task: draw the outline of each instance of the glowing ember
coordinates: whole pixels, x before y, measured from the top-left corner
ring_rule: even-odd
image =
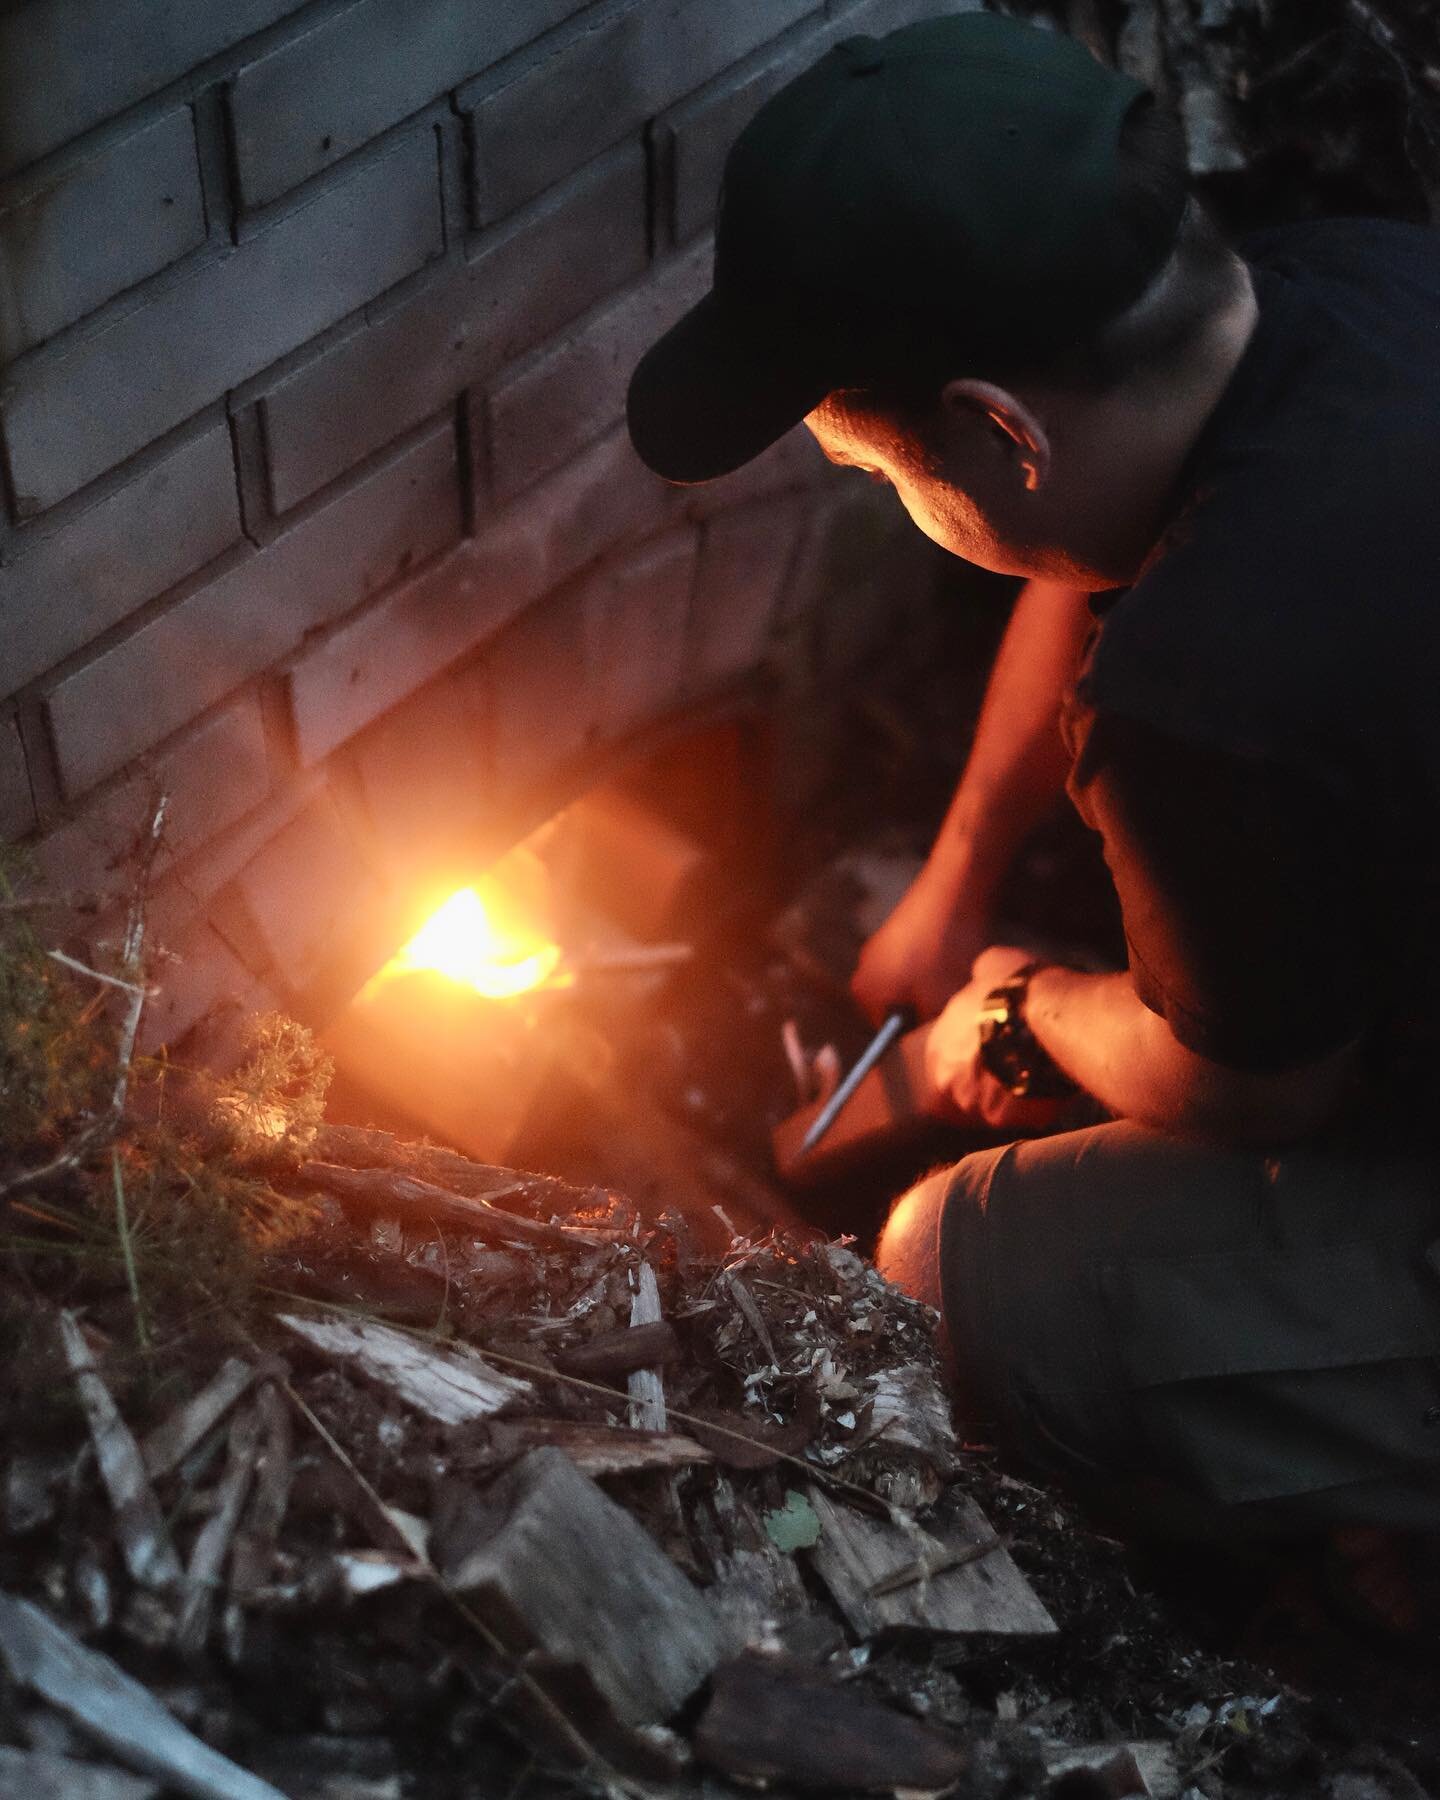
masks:
[[[561,947],[505,915],[509,910],[494,893],[481,893],[481,886],[461,889],[448,899],[375,977],[376,982],[404,974],[432,970],[493,1000],[508,999],[552,981],[562,956]]]

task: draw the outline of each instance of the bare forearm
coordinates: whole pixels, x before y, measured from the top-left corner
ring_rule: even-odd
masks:
[[[1334,1108],[1352,1059],[1349,1049],[1314,1064],[1270,1075],[1234,1070],[1189,1051],[1176,1040],[1167,1023],[1139,1000],[1128,973],[1093,975],[1056,967],[1039,969],[1030,982],[1025,1019],[1043,1047],[1071,1078],[1118,1116],[1173,1133],[1243,1146],[1293,1141],[1316,1129]]]
[[[930,857],[931,872],[974,894],[997,887],[1024,839],[1063,789],[1068,764],[1059,728],[1061,700],[1072,682],[1089,623],[1088,596],[1082,591],[1033,580],[1021,590],[994,665],[971,753]]]

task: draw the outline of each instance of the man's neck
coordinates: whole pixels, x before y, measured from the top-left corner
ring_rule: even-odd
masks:
[[[1124,585],[1133,579],[1173,516],[1180,499],[1179,484],[1185,465],[1231,382],[1254,333],[1260,312],[1247,269],[1231,303],[1217,312],[1200,341],[1164,377],[1144,376],[1120,387],[1100,403],[1086,409],[1083,452],[1102,473],[1102,484],[1121,499],[1100,515],[1093,558],[1096,574],[1103,574],[1111,585]]]

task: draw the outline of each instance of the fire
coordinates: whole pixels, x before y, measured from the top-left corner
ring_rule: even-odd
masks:
[[[556,975],[562,956],[561,947],[515,916],[515,908],[498,884],[487,880],[452,894],[374,978],[375,984],[399,975],[428,971],[437,973],[492,1000],[509,999],[548,983],[559,986],[564,979]]]

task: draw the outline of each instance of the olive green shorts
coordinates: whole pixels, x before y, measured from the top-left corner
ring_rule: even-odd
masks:
[[[1185,1143],[1119,1122],[979,1152],[930,1180],[944,1320],[968,1405],[1004,1444],[1037,1466],[1097,1495],[1168,1495],[1195,1529],[1285,1531],[1350,1519],[1440,1531],[1440,1154],[1382,1155],[1315,1147],[1270,1156]]]

